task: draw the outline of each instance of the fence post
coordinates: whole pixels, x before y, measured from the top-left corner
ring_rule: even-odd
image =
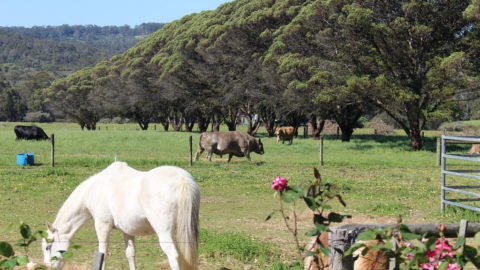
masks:
[[[54,134],[51,134],[50,140],[51,142],[51,167],[54,167],[55,165],[55,157],[54,159],[55,153],[55,145]]]
[[[308,134],[308,126],[304,126],[304,132],[303,137],[306,138],[307,138]]]
[[[459,234],[458,236],[461,237],[465,237],[466,235],[466,233],[468,225],[468,221],[464,219],[462,219],[460,223]]]
[[[189,141],[190,157],[190,163],[189,163],[191,167],[193,164],[193,159],[192,144],[192,137],[190,134]]]
[[[92,263],[91,270],[101,270],[104,258],[104,254],[101,252],[97,252],[99,251],[95,252],[94,257]]]
[[[437,154],[436,165],[439,166],[441,165],[441,137],[437,137],[436,152]]]
[[[324,137],[322,136],[320,136],[320,145],[319,154],[320,162],[320,166],[323,166],[324,165],[323,158],[323,151]]]
[[[344,252],[348,250],[354,241],[356,235],[355,231],[337,228],[333,227],[329,233],[329,246],[331,251],[330,258],[330,270],[349,270],[353,269],[353,256],[343,256]]]
[[[399,268],[399,263],[395,257],[391,258],[390,257],[389,264],[389,270],[398,270]],[[392,238],[391,241],[390,241],[393,246],[393,250],[396,251],[398,247],[397,248],[397,244],[395,238]]]

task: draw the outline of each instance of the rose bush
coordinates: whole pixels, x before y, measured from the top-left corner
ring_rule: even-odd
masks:
[[[465,245],[465,237],[459,237],[453,247],[444,236],[445,225],[441,224],[437,227],[439,235],[435,236],[420,235],[412,233],[406,225],[400,224],[395,227],[391,227],[382,229],[374,229],[361,234],[357,238],[357,240],[364,241],[375,239],[384,239],[383,243],[371,247],[376,250],[380,250],[384,254],[391,258],[395,258],[400,265],[400,269],[455,270],[463,269],[467,263],[472,263],[478,270],[480,267],[480,257],[478,252],[480,245],[480,233],[475,234],[476,247]],[[354,251],[361,248],[368,249],[363,243],[355,243],[345,254],[345,256],[352,254]]]
[[[346,216],[333,212],[329,212],[327,216],[324,212],[327,209],[332,209],[328,202],[334,199],[337,200],[345,207],[345,204],[335,185],[328,183],[323,183],[320,174],[316,168],[314,168],[314,173],[315,181],[308,180],[301,182],[297,185],[289,186],[287,180],[281,176],[277,176],[272,182],[271,189],[276,191],[274,195],[279,195],[280,208],[274,211],[267,216],[266,220],[270,220],[276,211],[280,213],[287,228],[293,235],[297,248],[299,256],[303,257],[304,248],[299,244],[298,237],[297,216],[295,207],[297,200],[303,201],[308,208],[313,211],[313,222],[314,228],[307,232],[306,235],[318,237],[321,234],[328,231],[328,226],[333,222],[341,222]],[[326,256],[330,252],[328,248],[323,246],[318,242],[318,249],[308,252],[305,256],[312,256],[321,252]],[[291,216],[285,213],[284,203],[291,204]]]

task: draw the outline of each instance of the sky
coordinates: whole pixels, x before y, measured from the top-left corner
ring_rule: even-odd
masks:
[[[0,0],[0,26],[22,26],[26,27],[39,26],[56,26],[64,24],[75,25],[95,25],[102,26],[113,25],[118,26],[129,25],[133,27],[142,23],[154,22],[159,23],[168,23],[189,14],[203,11],[216,9],[219,5],[232,0],[131,0],[129,1],[119,0],[13,0]]]

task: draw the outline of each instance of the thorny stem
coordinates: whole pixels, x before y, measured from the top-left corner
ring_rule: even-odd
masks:
[[[287,217],[285,216],[283,204],[281,197],[281,193],[280,196],[280,207],[281,207],[280,211],[286,226],[289,231],[293,234],[294,238],[297,248],[298,253],[301,258],[302,254],[301,249],[298,239],[297,232],[297,217],[294,208],[292,209],[294,217],[294,229],[291,228],[287,221]],[[293,203],[293,208],[295,205],[295,203]]]

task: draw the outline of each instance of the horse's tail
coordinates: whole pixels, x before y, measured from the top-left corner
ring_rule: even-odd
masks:
[[[178,245],[180,261],[180,269],[198,269],[198,248],[199,226],[199,218],[200,192],[198,186],[192,177],[184,175],[180,177],[182,178],[179,182],[177,192],[178,197],[177,214],[177,220],[176,224],[177,238],[176,238]]]

